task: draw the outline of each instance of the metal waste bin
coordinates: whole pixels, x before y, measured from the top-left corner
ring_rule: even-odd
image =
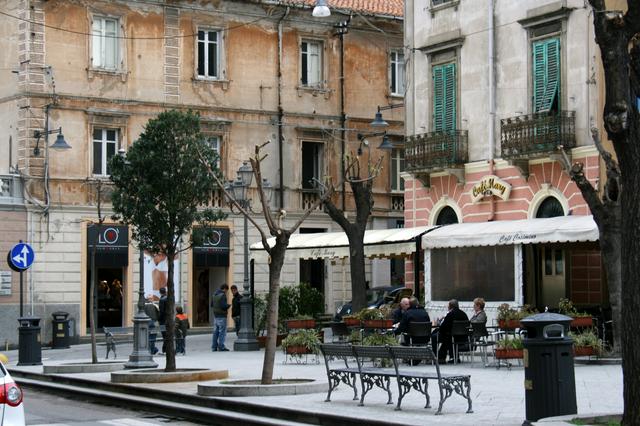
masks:
[[[52,313],[53,320],[52,321],[53,325],[52,330],[52,349],[61,349],[70,347],[69,322],[69,313],[60,311]]]
[[[19,317],[18,321],[20,325],[18,329],[19,333],[19,357],[18,366],[27,365],[42,365],[41,358],[41,351],[40,328],[39,323],[41,318],[35,317]]]
[[[573,359],[573,341],[569,336],[569,326],[572,318],[564,315],[546,312],[526,317],[520,322],[527,332],[524,342],[525,393],[526,407],[526,420],[531,421],[536,421],[542,418],[573,414],[577,413],[574,364]]]

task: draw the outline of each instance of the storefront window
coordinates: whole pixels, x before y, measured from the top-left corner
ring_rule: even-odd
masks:
[[[443,301],[454,299],[470,301],[477,297],[482,297],[487,301],[507,301],[515,299],[514,282],[515,278],[514,265],[514,246],[494,246],[492,247],[469,247],[442,249],[435,249],[431,251],[431,275],[432,301]]]

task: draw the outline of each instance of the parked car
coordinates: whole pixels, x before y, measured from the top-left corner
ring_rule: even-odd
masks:
[[[410,288],[399,286],[386,286],[382,287],[379,287],[368,289],[366,293],[367,297],[367,304],[368,308],[379,308],[383,305],[390,303],[398,303],[401,298],[411,296],[413,292]],[[334,317],[334,321],[341,321],[343,316],[352,314],[352,302],[350,301],[338,307],[337,311]]]
[[[12,378],[0,360],[0,426],[18,426],[25,425],[25,418],[23,402],[23,395],[22,391]]]

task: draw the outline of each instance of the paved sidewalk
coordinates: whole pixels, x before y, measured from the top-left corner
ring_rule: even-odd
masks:
[[[471,374],[471,391],[474,413],[466,414],[466,401],[454,393],[446,402],[441,416],[434,416],[435,408],[424,409],[424,397],[417,392],[411,392],[403,399],[402,411],[394,411],[394,405],[386,405],[386,393],[376,388],[368,392],[364,407],[359,407],[352,397],[352,390],[343,384],[332,394],[332,402],[324,402],[327,393],[282,396],[236,397],[245,401],[268,406],[281,406],[309,412],[324,412],[361,419],[390,420],[407,424],[488,425],[521,425],[525,419],[524,381],[524,370],[520,365],[509,369],[484,368],[477,362],[473,367],[467,363],[441,366],[441,372]],[[622,373],[620,365],[589,365],[577,364],[575,369],[578,415],[582,417],[621,413],[623,408],[622,387]],[[244,379],[258,379],[261,375],[264,352],[210,352],[211,335],[194,335],[187,338],[187,355],[177,355],[177,368],[204,367],[214,369],[229,369],[229,380]],[[309,378],[326,382],[326,372],[321,358],[319,364],[284,364],[284,355],[277,351],[273,378]],[[90,360],[90,345],[84,344],[61,350],[42,350],[42,362],[46,365],[62,364],[76,361],[83,362]],[[134,386],[162,386],[171,391],[196,395],[197,382]],[[16,367],[17,351],[4,352],[9,358],[9,368],[42,373],[42,366]],[[99,381],[110,381],[110,373],[80,373],[72,376]],[[118,344],[118,360],[127,361],[132,348],[131,344]],[[236,333],[229,333],[227,347],[232,348]],[[98,346],[99,360],[104,360],[105,346]],[[546,420],[537,423],[547,425],[568,423]],[[154,360],[163,368],[164,356],[155,356]],[[432,389],[432,404],[438,400],[437,392]],[[398,390],[393,389],[394,399]]]

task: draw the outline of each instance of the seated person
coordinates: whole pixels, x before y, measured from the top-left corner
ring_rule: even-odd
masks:
[[[437,330],[432,333],[432,349],[438,356],[438,363],[445,363],[447,354],[449,354],[451,361],[453,360],[453,352],[451,332],[454,321],[468,321],[468,315],[459,309],[459,305],[457,299],[451,299],[448,304],[448,311],[444,318],[441,321]],[[437,347],[439,343],[440,345],[439,351]]]
[[[398,306],[392,313],[392,318],[394,326],[395,328],[399,324],[402,319],[403,314],[408,310],[410,306],[410,302],[409,298],[404,297],[406,298],[402,298]]]
[[[469,321],[472,323],[487,323],[487,316],[484,310],[485,305],[485,301],[482,297],[478,297],[473,300],[474,313]]]
[[[418,299],[414,296],[407,300],[409,301],[409,308],[405,311],[399,324],[394,331],[396,335],[407,332],[409,328],[409,324],[416,322],[426,323],[430,322],[429,316],[425,309],[419,305]],[[405,336],[405,345],[414,344],[423,344],[427,343],[427,337],[415,337],[409,342],[410,336]]]

